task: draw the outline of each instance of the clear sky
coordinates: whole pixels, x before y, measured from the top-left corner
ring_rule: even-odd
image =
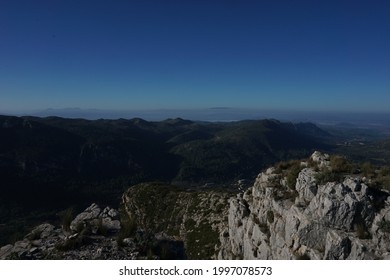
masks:
[[[88,0],[0,0],[0,112],[73,107],[116,110],[149,109],[183,109],[225,107],[306,110],[390,111],[390,1],[360,0],[255,1],[237,0],[118,0],[112,1]]]

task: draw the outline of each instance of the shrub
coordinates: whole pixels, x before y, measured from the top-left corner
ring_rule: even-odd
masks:
[[[305,253],[306,254],[301,255],[297,255],[296,258],[296,260],[310,260],[311,259],[309,255]]]
[[[64,230],[69,231],[70,231],[70,225],[74,217],[74,211],[73,207],[70,207],[63,211],[59,214],[61,218],[61,224]]]
[[[384,166],[380,168],[379,174],[382,176],[390,176],[390,167],[388,166]]]
[[[341,156],[335,155],[334,155],[330,157],[330,166],[333,172],[334,171],[339,173],[346,172],[350,172],[351,170],[351,165],[347,160],[347,159]]]
[[[104,219],[100,218],[98,220],[97,230],[97,234],[104,235],[102,236],[106,236],[108,235],[108,231],[107,227],[103,224],[103,220]]]
[[[355,226],[357,237],[360,239],[368,239],[372,237],[368,231],[367,227],[364,222],[360,222],[355,225]]]
[[[295,188],[296,180],[300,171],[302,170],[301,163],[299,160],[292,160],[288,161],[284,161],[280,162],[276,165],[275,173],[284,175],[286,178],[288,187],[292,189],[294,189]]]
[[[296,181],[296,180],[301,169],[300,163],[292,165],[289,169],[288,169],[286,177],[287,181],[287,184],[290,189],[295,189]]]
[[[137,224],[135,219],[126,215],[122,215],[121,224],[121,228],[118,234],[117,239],[118,246],[122,247],[123,246],[124,246],[123,240],[134,235],[137,229]]]
[[[290,200],[292,201],[296,199],[299,195],[297,191],[295,190],[291,190],[285,189],[287,190],[282,190],[278,191],[273,194],[273,197],[275,201],[286,200]]]
[[[361,172],[365,177],[371,178],[375,176],[375,168],[373,164],[369,162],[365,162],[360,166]]]
[[[315,179],[318,185],[319,184],[324,184],[328,182],[339,182],[343,180],[343,174],[336,171],[325,170],[321,172],[319,172],[315,175]]]
[[[191,259],[210,259],[215,253],[215,245],[220,244],[219,237],[219,233],[212,228],[211,225],[204,221],[202,221],[190,232],[187,233],[186,244],[186,250],[187,256]]]
[[[309,158],[308,163],[308,167],[309,167],[318,172],[320,169],[317,161],[316,163],[312,158]]]
[[[385,189],[389,191],[390,191],[390,167],[386,166],[380,168],[376,175],[376,178],[372,180],[373,186],[374,187],[381,189]]]

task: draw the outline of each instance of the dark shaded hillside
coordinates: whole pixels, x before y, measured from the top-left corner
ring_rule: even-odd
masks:
[[[124,187],[130,184],[145,180],[170,180],[176,173],[177,160],[174,155],[169,154],[164,141],[151,132],[139,128],[129,122],[123,124],[121,120],[116,121],[101,121],[69,120],[57,118],[49,118],[45,119],[31,118],[0,117],[0,124],[1,145],[0,154],[0,173],[3,179],[2,192],[12,200],[16,199],[27,207],[30,202],[35,206],[37,201],[42,201],[46,204],[59,198],[66,203],[79,199],[86,192],[105,197],[107,190],[112,197]]]
[[[313,125],[294,125],[271,120],[234,122],[230,123],[199,123],[178,119],[171,119],[160,122],[148,122],[141,119],[98,120],[90,121],[79,119],[65,119],[56,117],[42,118],[29,117],[19,118],[2,116],[0,120],[0,158],[1,174],[4,179],[2,188],[3,193],[20,198],[24,195],[30,200],[32,195],[50,196],[68,191],[77,191],[77,196],[82,195],[84,187],[88,186],[90,191],[94,188],[95,194],[110,189],[110,185],[120,193],[123,189],[112,182],[118,179],[122,187],[144,181],[158,180],[200,184],[213,180],[223,184],[241,178],[251,178],[262,168],[271,163],[289,158],[305,156],[314,149],[326,148],[321,139],[312,137],[314,129],[321,130]]]
[[[68,178],[76,175],[74,163],[78,161],[80,148],[83,141],[82,137],[68,132],[60,128],[50,127],[44,124],[20,118],[2,117],[0,121],[0,175],[2,179],[1,193],[4,195],[3,199],[10,200],[17,200],[25,205],[29,201],[39,201],[44,200],[48,203],[57,197],[62,182]]]
[[[302,131],[298,131],[294,125],[282,123],[274,120],[264,120],[260,121],[246,121],[217,125],[210,135],[201,134],[202,138],[195,138],[190,141],[186,141],[178,144],[172,148],[173,153],[179,155],[184,159],[181,164],[180,172],[174,180],[188,182],[188,180],[204,181],[211,180],[215,182],[227,182],[233,179],[248,178],[252,178],[255,173],[269,164],[282,160],[303,157],[317,147],[326,148],[326,146],[322,140],[306,134]]]

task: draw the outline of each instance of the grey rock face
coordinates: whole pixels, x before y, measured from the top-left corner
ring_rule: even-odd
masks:
[[[299,196],[305,203],[309,202],[314,198],[317,193],[318,189],[318,187],[316,183],[315,176],[316,172],[310,168],[306,168],[300,172],[297,179],[295,188],[299,194]]]
[[[114,209],[107,207],[102,210],[98,205],[94,203],[86,209],[81,213],[77,215],[70,225],[70,229],[73,231],[80,231],[80,228],[88,227],[88,226],[92,227],[93,234],[96,234],[100,227],[101,227],[108,231],[112,232],[116,232],[120,230],[120,225],[119,216],[118,212]]]
[[[116,234],[122,228],[119,219],[119,213],[114,209],[107,207],[102,210],[98,205],[93,204],[75,217],[70,226],[71,232],[65,230],[50,224],[42,224],[36,227],[22,240],[18,241],[14,245],[9,244],[0,248],[0,259],[136,259],[138,254],[129,238],[120,247],[117,242]]]
[[[327,167],[329,166],[329,160],[330,158],[328,154],[324,154],[318,151],[315,151],[311,156],[310,158],[313,162],[318,163],[318,164],[320,168]]]
[[[219,259],[297,259],[301,258],[320,259],[386,259],[390,257],[390,197],[381,209],[373,205],[377,202],[374,193],[360,178],[346,177],[342,183],[330,182],[323,184],[318,184],[315,175],[323,170],[329,170],[329,156],[316,152],[311,157],[311,161],[315,163],[317,167],[306,167],[314,165],[308,162],[303,164],[296,181],[295,189],[291,191],[285,183],[285,173],[269,168],[258,176],[253,186],[244,193],[230,200],[228,235],[224,234],[220,239],[222,244]],[[383,191],[379,191],[381,196],[386,197],[390,195]]]
[[[13,245],[9,244],[7,245],[6,245],[0,248],[0,260],[2,260],[6,258],[6,257],[12,253]]]
[[[333,230],[329,230],[327,233],[325,242],[326,246],[324,256],[325,260],[326,259],[332,260],[345,259],[350,255],[351,251],[351,242],[347,234]]]

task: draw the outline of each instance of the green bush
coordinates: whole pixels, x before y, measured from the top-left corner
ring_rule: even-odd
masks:
[[[368,178],[372,178],[375,177],[375,168],[373,164],[369,162],[364,162],[360,167],[362,175]]]
[[[296,163],[290,167],[287,172],[286,178],[287,180],[287,184],[290,189],[295,189],[296,180],[298,176],[298,175],[302,168],[301,169],[300,163]]]
[[[345,157],[340,156],[336,155],[332,155],[331,157],[330,155],[330,166],[332,170],[332,171],[340,173],[349,172],[351,172],[352,167]]]
[[[373,180],[374,186],[375,187],[382,189],[386,189],[386,190],[390,191],[390,167],[386,166],[382,167],[381,167],[377,173],[376,178]]]
[[[194,227],[192,231],[187,233],[186,247],[187,255],[190,259],[210,259],[215,253],[215,245],[220,244],[218,232],[213,229],[209,223],[202,221],[199,225]]]
[[[321,172],[319,172],[315,175],[315,179],[318,185],[319,184],[324,184],[328,182],[340,182],[342,181],[344,177],[342,173],[337,172],[336,170],[334,171],[329,170],[325,170]]]
[[[275,172],[277,174],[281,174],[286,177],[288,187],[291,189],[295,189],[296,180],[300,171],[302,170],[301,161],[297,160],[292,160],[288,161],[284,161],[280,162],[276,165]]]

